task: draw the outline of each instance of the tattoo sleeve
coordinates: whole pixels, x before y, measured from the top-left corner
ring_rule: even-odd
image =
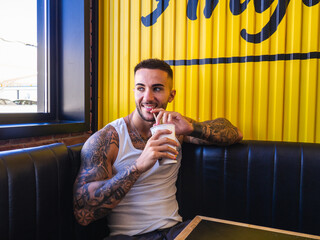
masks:
[[[74,185],[74,213],[77,220],[81,225],[87,225],[91,222],[106,216],[123,198],[138,178],[140,174],[135,164],[128,167],[114,176],[112,176],[112,160],[116,157],[119,146],[119,139],[117,133],[113,127],[107,126],[106,128],[101,130],[89,138],[83,147],[81,154],[81,165],[80,170]]]
[[[211,121],[201,122],[191,121],[194,129],[190,136],[189,142],[200,144],[214,144],[218,145],[225,146],[235,143],[243,138],[239,136],[239,132],[237,128],[230,123],[227,119],[219,118]]]

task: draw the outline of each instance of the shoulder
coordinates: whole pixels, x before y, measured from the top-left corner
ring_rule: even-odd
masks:
[[[98,181],[110,178],[112,175],[112,165],[118,153],[118,149],[119,141],[118,135],[115,129],[110,125],[108,125],[92,135],[85,143],[81,151],[81,164],[80,168],[75,184],[78,187],[90,182]]]
[[[103,145],[109,144],[114,144],[118,146],[119,142],[119,138],[118,134],[116,130],[113,126],[109,124],[100,130],[95,133],[86,141],[85,146],[88,145],[94,146],[97,147]]]
[[[95,158],[99,155],[99,159],[109,157],[109,159],[114,157],[114,154],[116,154],[119,148],[119,136],[116,130],[113,126],[109,124],[97,132],[92,135],[85,143],[81,152],[81,157],[83,160]]]

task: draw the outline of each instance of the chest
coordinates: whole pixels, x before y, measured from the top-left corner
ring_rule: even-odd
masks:
[[[148,139],[144,139],[139,136],[137,136],[137,135],[133,130],[129,129],[129,131],[128,131],[130,139],[134,148],[141,150],[144,150],[146,143],[147,142],[149,138]]]
[[[130,130],[129,131],[129,136],[134,147],[135,148],[140,150],[144,150],[145,146],[147,142],[150,138],[150,137],[145,139],[137,135],[134,131]],[[183,141],[183,135],[178,135],[177,138],[180,143],[181,145]]]

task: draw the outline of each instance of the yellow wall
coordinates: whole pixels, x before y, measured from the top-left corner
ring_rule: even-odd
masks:
[[[175,101],[167,106],[169,110],[177,111],[196,120],[202,121],[219,117],[225,117],[244,132],[244,139],[309,142],[320,142],[320,55],[320,40],[319,36],[320,22],[320,5],[319,0],[308,1],[305,5],[302,0],[290,0],[286,10],[285,0],[275,0],[272,4],[259,11],[252,0],[248,4],[241,13],[235,13],[235,8],[230,6],[234,1],[219,0],[213,11],[203,11],[210,9],[204,0],[183,0],[100,0],[99,61],[99,128],[111,121],[128,114],[135,109],[133,89],[134,85],[133,68],[139,61],[148,58],[159,58],[168,62],[174,70],[174,85],[177,92]],[[246,39],[240,35],[246,30],[248,34],[257,34],[269,23],[276,23],[270,17],[283,9],[285,14],[282,20],[269,29],[275,30],[271,37],[266,30],[261,37]],[[143,24],[142,20],[155,10],[162,1],[170,3],[153,24]]]

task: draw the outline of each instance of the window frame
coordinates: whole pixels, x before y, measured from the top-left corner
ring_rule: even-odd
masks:
[[[0,139],[7,139],[48,135],[63,133],[82,132],[90,130],[90,0],[46,0],[48,5],[47,20],[47,55],[48,99],[48,113],[0,113]],[[38,68],[44,69],[44,61],[38,53]],[[41,48],[45,48],[45,41],[38,38]],[[44,97],[45,93],[40,93],[40,99]],[[40,104],[39,108],[45,108]],[[40,75],[45,74],[38,71]],[[40,88],[43,88],[40,83]],[[37,0],[38,3],[42,1]]]

